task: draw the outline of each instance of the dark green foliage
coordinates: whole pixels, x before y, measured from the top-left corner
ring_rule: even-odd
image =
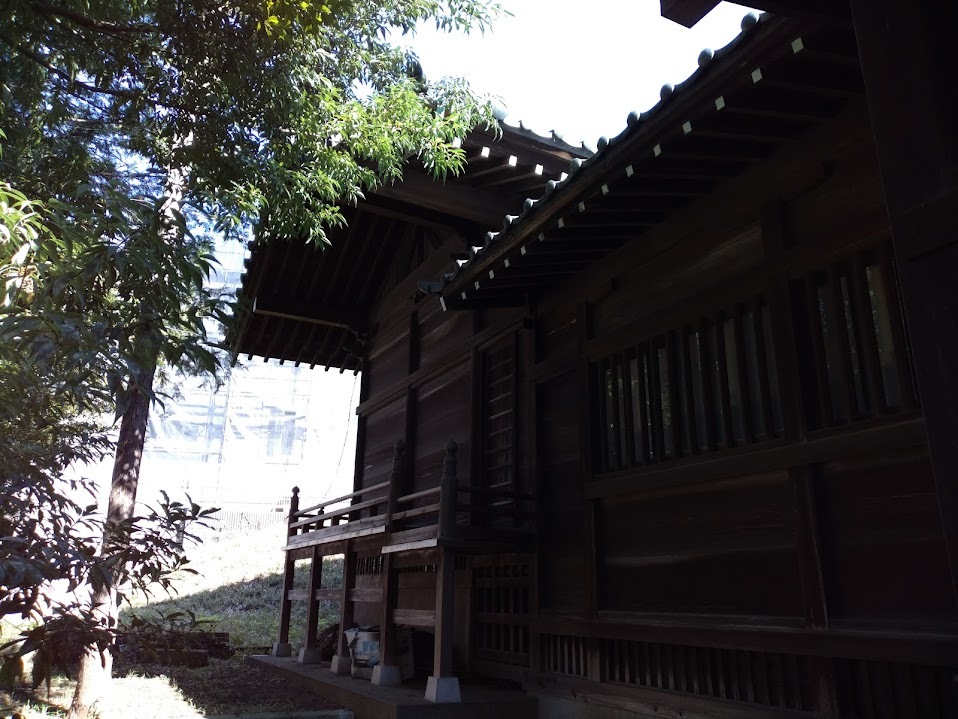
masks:
[[[217,339],[232,315],[231,301],[204,286],[213,267],[210,236],[278,238],[324,243],[327,229],[343,222],[341,208],[381,184],[400,179],[406,158],[417,156],[438,177],[463,167],[464,155],[452,140],[493,119],[490,111],[459,81],[425,82],[414,57],[389,45],[388,36],[430,19],[446,30],[484,29],[500,9],[477,0],[329,0],[323,4],[276,0],[16,0],[0,4],[0,488],[5,499],[0,516],[0,614],[32,615],[43,622],[20,643],[19,653],[45,646],[40,672],[66,660],[77,645],[107,647],[116,629],[80,600],[41,609],[38,599],[52,580],[111,587],[168,585],[170,573],[184,565],[181,527],[209,515],[194,504],[165,501],[154,511],[105,527],[79,479],[74,487],[62,478],[67,468],[110,454],[116,440],[99,417],[121,418],[139,392],[154,401],[153,376],[175,371],[217,376],[225,358]]]

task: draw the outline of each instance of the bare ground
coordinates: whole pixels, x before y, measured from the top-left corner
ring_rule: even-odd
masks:
[[[228,659],[210,659],[210,666],[198,668],[173,667],[145,664],[120,667],[116,673],[115,688],[108,703],[98,708],[99,717],[106,719],[135,717],[139,719],[194,719],[217,714],[297,711],[338,708],[318,695],[247,663],[242,655]],[[49,694],[44,686],[32,692],[26,684],[18,686],[14,693],[0,692],[0,716],[7,717],[19,712],[23,719],[62,716],[68,708],[74,684],[67,678],[57,678],[51,685]]]

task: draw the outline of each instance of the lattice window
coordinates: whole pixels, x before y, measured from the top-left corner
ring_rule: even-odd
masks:
[[[530,605],[530,566],[526,563],[488,565],[474,568],[474,608],[476,620],[474,637],[477,657],[492,662],[525,667],[529,666],[529,647],[530,637],[528,624]]]
[[[482,353],[482,424],[484,456],[482,469],[483,487],[511,487],[514,477],[515,368],[514,338],[508,337]]]
[[[600,473],[620,470],[761,441],[782,436],[784,423],[768,306],[762,298],[735,306],[731,311],[702,318],[699,322],[658,335],[592,364],[594,413],[596,430],[595,470]]]
[[[813,429],[830,427],[913,408],[917,402],[910,370],[904,328],[900,313],[895,275],[890,253],[886,250],[859,252],[851,258],[831,265],[792,283],[793,302],[805,312],[807,319],[800,339],[807,354],[805,383],[812,391],[806,409],[809,427]]]
[[[356,576],[371,575],[377,575],[382,574],[383,566],[383,555],[375,555],[367,557],[358,557],[356,561]]]
[[[396,570],[397,574],[411,574],[434,573],[438,570],[436,564],[428,564],[426,565],[420,565],[404,567],[399,568]]]
[[[600,641],[601,675],[604,682],[662,689],[780,708],[809,711],[814,708],[814,693],[808,679],[810,675],[808,658],[775,653],[676,645],[647,642],[604,639]]]

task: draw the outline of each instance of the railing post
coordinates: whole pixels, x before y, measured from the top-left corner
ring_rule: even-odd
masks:
[[[385,529],[387,533],[392,531],[392,520],[393,514],[397,511],[396,507],[401,488],[400,484],[404,460],[405,445],[404,441],[400,439],[395,443],[393,465],[391,470],[385,521]]]
[[[462,701],[458,678],[453,675],[453,647],[456,556],[453,550],[442,546],[437,565],[434,652],[434,662],[433,673],[428,677],[425,695],[426,700],[435,703],[453,703]],[[452,448],[455,452],[455,445],[451,442]],[[455,476],[453,468],[453,480]]]
[[[323,562],[324,558],[319,546],[312,546],[311,555],[307,609],[307,624],[304,648],[299,651],[298,662],[302,664],[314,664],[320,662],[320,651],[317,641],[320,601],[317,597],[317,592],[321,589]]]
[[[336,644],[337,649],[336,654],[332,659],[330,669],[335,674],[341,675],[350,674],[351,670],[351,661],[349,649],[344,632],[353,626],[354,607],[350,594],[355,585],[356,563],[356,554],[352,549],[352,540],[346,540],[344,544],[343,567],[343,580],[341,598],[339,633]]]
[[[401,682],[401,671],[397,662],[395,628],[393,620],[393,611],[396,607],[398,590],[396,573],[392,563],[392,555],[387,553],[383,556],[382,577],[382,594],[383,600],[380,627],[380,662],[374,667],[371,679],[372,684],[382,686],[399,686]],[[395,445],[395,451],[388,492],[385,522],[386,533],[392,532],[392,517],[396,511],[397,503],[401,490],[400,483],[404,461],[405,443],[399,439]]]
[[[294,584],[295,562],[289,552],[285,550],[285,561],[281,600],[279,630],[278,640],[273,647],[272,655],[278,657],[291,657],[291,646],[289,642],[289,632],[291,616],[291,607],[292,603],[288,595]],[[287,539],[296,535],[297,529],[291,526],[296,522],[299,509],[299,488],[293,486],[288,519]]]
[[[288,525],[292,525],[296,521],[300,502],[299,494],[300,490],[298,486],[294,486],[292,489],[292,493],[290,503],[290,509],[288,517]],[[294,528],[288,528],[287,536],[290,537],[295,536],[297,530]]]
[[[453,534],[456,521],[458,494],[457,465],[457,445],[455,441],[450,439],[446,447],[446,454],[443,464],[443,473],[441,481],[438,538],[447,538]]]

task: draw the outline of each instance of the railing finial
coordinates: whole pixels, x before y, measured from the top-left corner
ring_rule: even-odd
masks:
[[[447,453],[452,454],[458,453],[457,452],[458,447],[456,442],[451,438],[446,445],[446,449]]]
[[[293,486],[289,509],[288,524],[291,525],[296,521],[299,510],[299,505],[300,501],[299,494],[300,490],[298,486]],[[289,527],[288,532],[288,536],[295,536],[296,532],[296,528]]]

